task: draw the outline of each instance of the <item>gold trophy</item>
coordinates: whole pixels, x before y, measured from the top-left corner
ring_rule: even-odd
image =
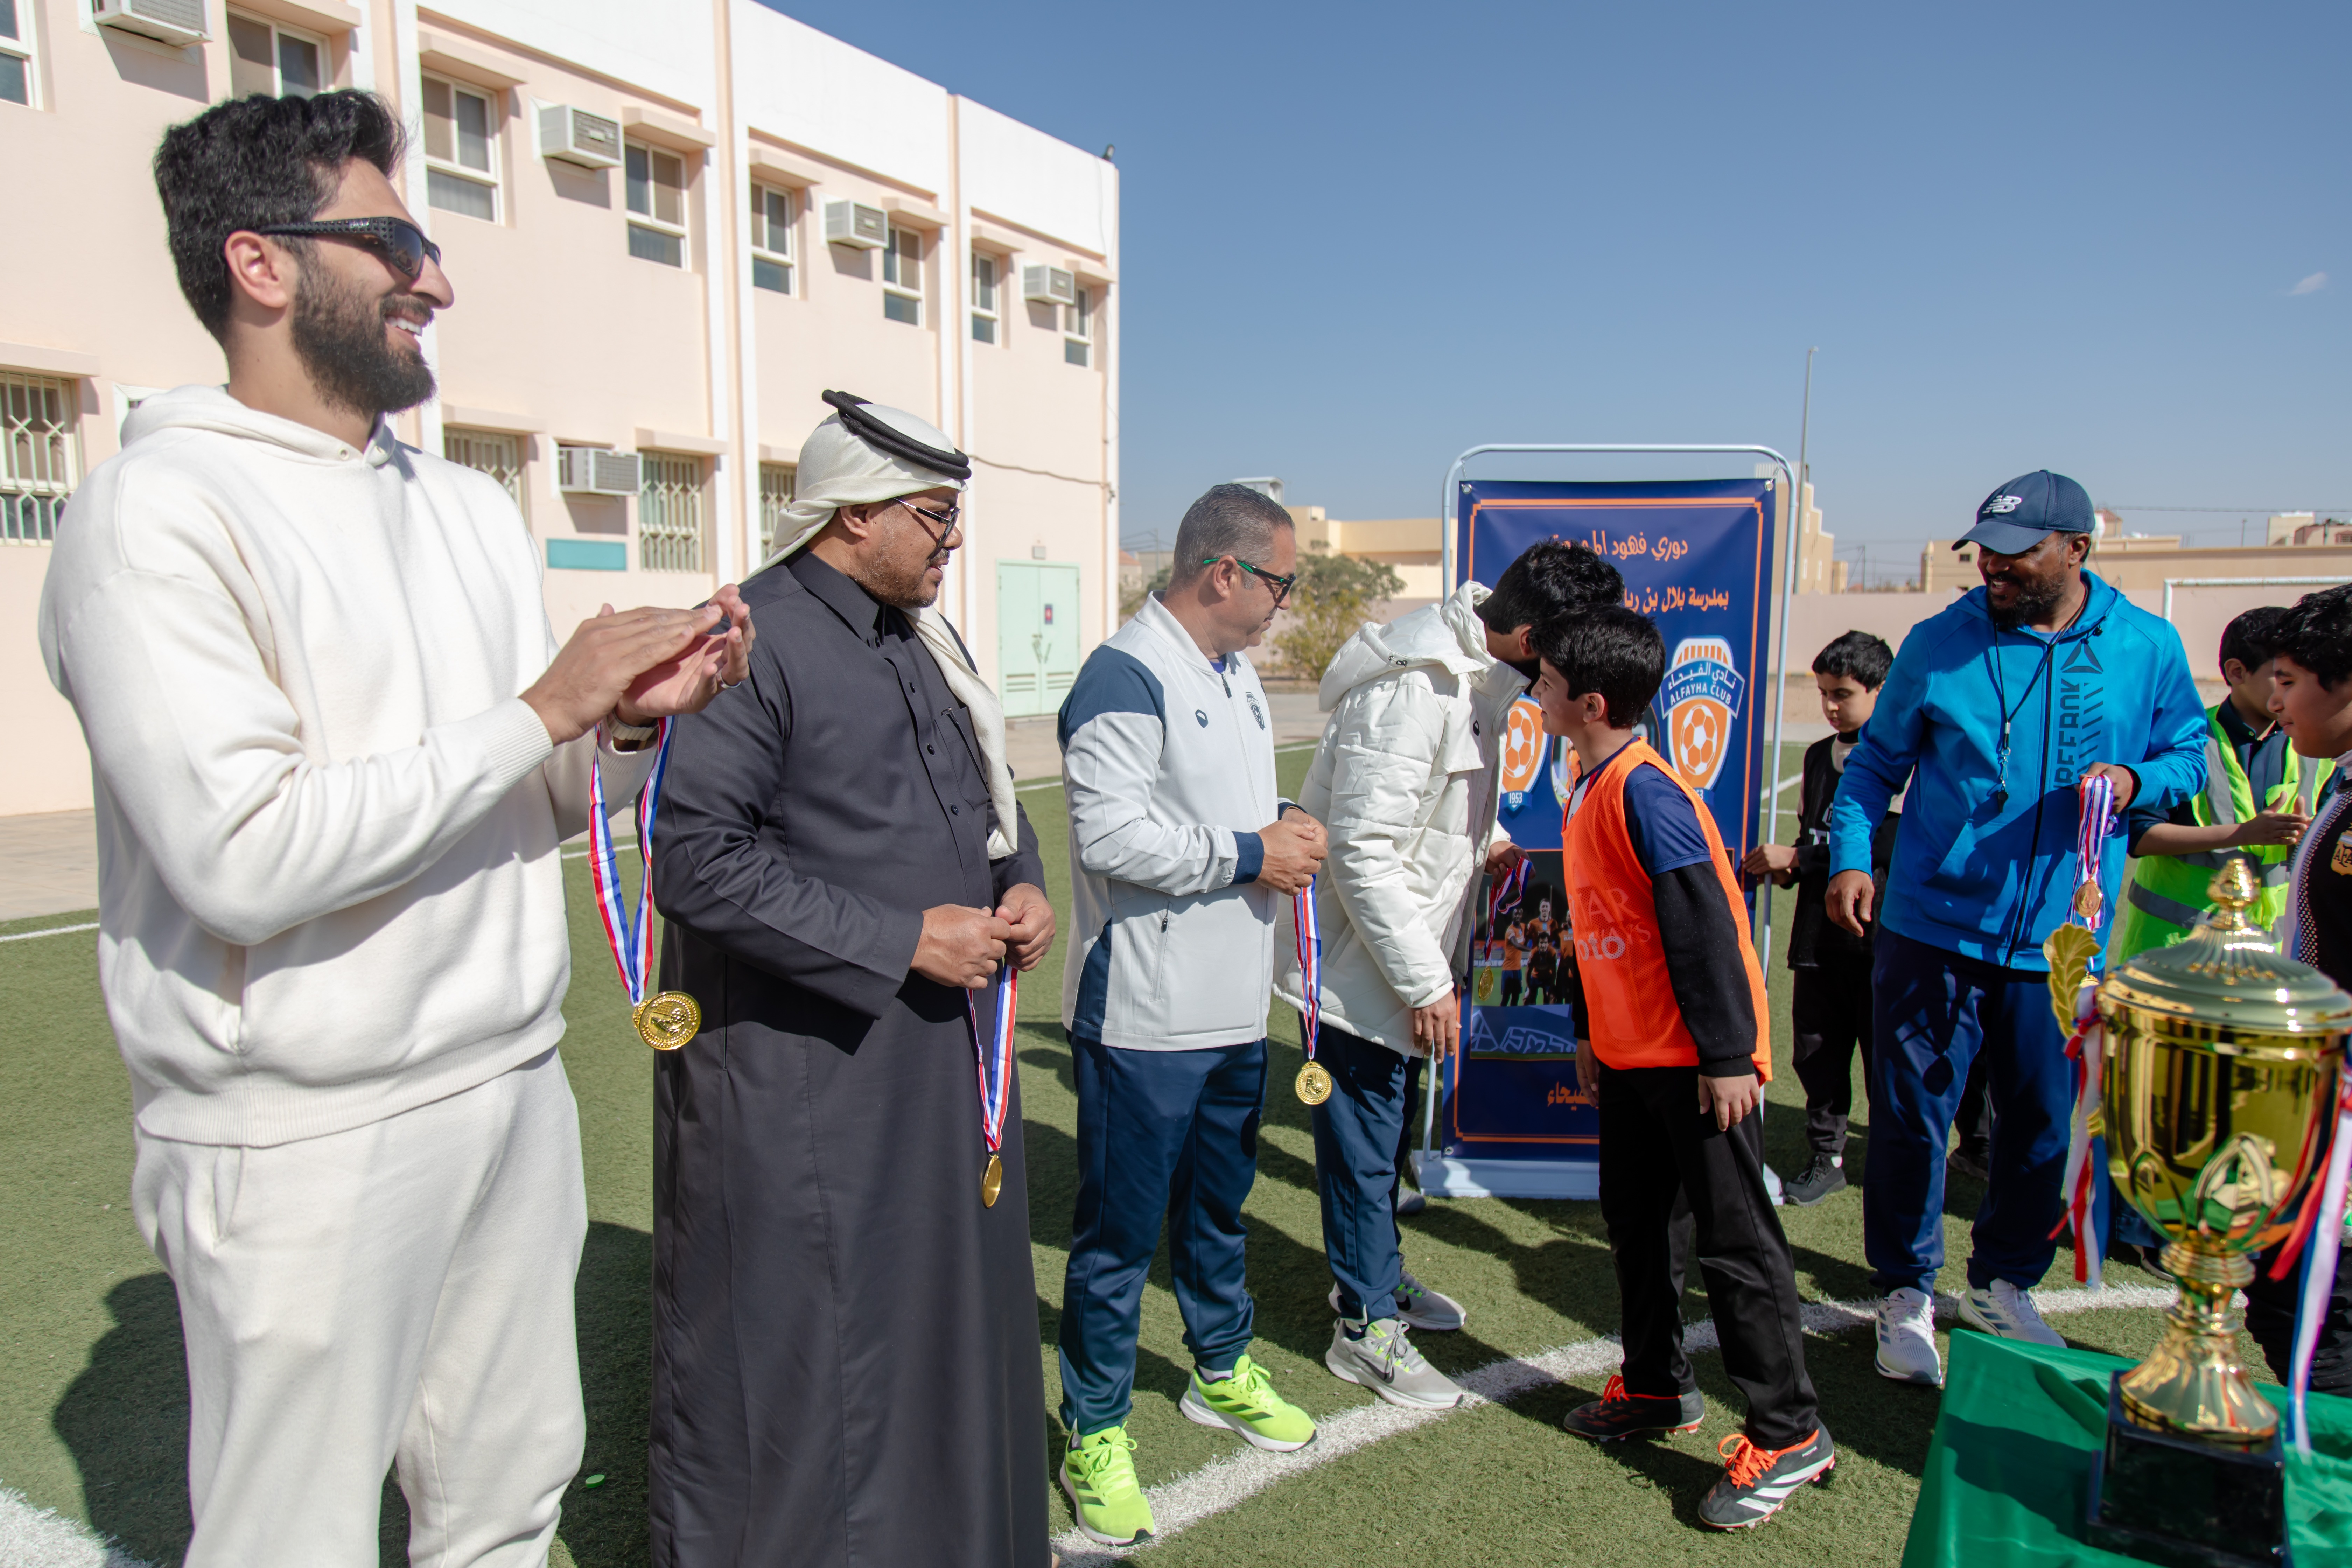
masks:
[[[2278,1414],[2256,1391],[2238,1355],[2228,1310],[2232,1293],[2254,1279],[2253,1256],[2286,1237],[2326,1157],[2347,1034],[2352,1036],[2352,999],[2317,971],[2281,955],[2269,935],[2245,917],[2257,894],[2246,860],[2233,856],[2209,885],[2215,912],[2175,946],[2147,952],[2115,968],[2097,994],[2105,1033],[2102,1121],[2116,1189],[2168,1240],[2161,1258],[2179,1286],[2166,1334],[2149,1358],[2112,1382],[2107,1443],[2092,1479],[2090,1522],[2196,1549],[2208,1562],[2284,1562],[2284,1474]]]

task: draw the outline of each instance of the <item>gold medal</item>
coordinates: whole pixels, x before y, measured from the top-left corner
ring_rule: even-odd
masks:
[[[700,1029],[701,1016],[698,1002],[684,992],[668,991],[657,994],[638,1005],[633,1012],[633,1021],[644,1042],[657,1051],[677,1050],[696,1036]]]
[[[992,1151],[984,1168],[981,1186],[983,1206],[992,1207],[1001,1194],[1003,1173],[1000,1155]]]
[[[2103,896],[2099,885],[2094,881],[2086,881],[2076,889],[2073,900],[2073,909],[2085,920],[2095,921],[2103,905]]]
[[[1308,1106],[1318,1105],[1328,1100],[1333,1092],[1334,1084],[1330,1073],[1320,1064],[1310,1059],[1301,1068],[1296,1079],[1295,1088],[1297,1098]]]
[[[2330,868],[2333,872],[2339,874],[2352,875],[2352,835],[2347,835],[2338,840],[2331,855]]]

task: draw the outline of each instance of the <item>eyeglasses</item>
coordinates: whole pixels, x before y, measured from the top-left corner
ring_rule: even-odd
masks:
[[[378,216],[277,225],[255,228],[248,232],[273,237],[339,238],[356,242],[374,252],[391,268],[411,284],[419,278],[425,259],[440,264],[442,250],[413,224],[396,217]]]
[[[1206,567],[1224,559],[1233,559],[1242,571],[1266,582],[1274,595],[1276,609],[1281,608],[1297,581],[1297,574],[1286,576],[1273,574],[1237,557],[1211,556],[1202,558],[1199,563]]]
[[[943,511],[921,506],[902,498],[898,503],[919,518],[938,525],[940,531],[932,536],[935,551],[944,553],[949,548],[946,542],[960,524],[960,507]]]

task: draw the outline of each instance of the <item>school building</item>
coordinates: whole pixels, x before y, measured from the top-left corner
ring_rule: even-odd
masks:
[[[690,605],[761,563],[827,387],[914,411],[946,430],[976,460],[962,549],[941,602],[1013,715],[1051,712],[1118,613],[1118,176],[1112,164],[748,0],[0,0],[0,207],[19,219],[0,256],[0,671],[16,698],[19,763],[0,783],[0,816],[88,807],[88,759],[71,713],[41,672],[34,624],[49,550],[81,475],[118,449],[123,416],[159,389],[223,379],[220,353],[179,297],[148,165],[163,129],[231,96],[368,88],[394,101],[413,134],[403,194],[443,251],[457,303],[427,333],[441,395],[396,422],[403,438],[496,476],[512,493],[544,561],[547,610],[560,637],[602,603]]]

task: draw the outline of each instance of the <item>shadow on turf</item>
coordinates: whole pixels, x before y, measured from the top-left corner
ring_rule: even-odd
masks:
[[[115,1323],[92,1347],[88,1364],[68,1386],[52,1413],[52,1427],[75,1458],[92,1528],[117,1540],[131,1556],[159,1565],[182,1560],[192,1531],[185,1469],[190,1413],[184,1345],[175,1294],[168,1276],[159,1272],[133,1277],[112,1287],[105,1300]],[[651,1237],[641,1231],[598,1222],[590,1226],[578,1283],[580,1351],[588,1432],[583,1474],[606,1477],[596,1489],[574,1483],[564,1497],[562,1535],[581,1568],[643,1563],[646,1557],[646,1457],[649,1390]],[[406,1500],[388,1477],[381,1503],[380,1559],[383,1568],[402,1568],[408,1562]]]

